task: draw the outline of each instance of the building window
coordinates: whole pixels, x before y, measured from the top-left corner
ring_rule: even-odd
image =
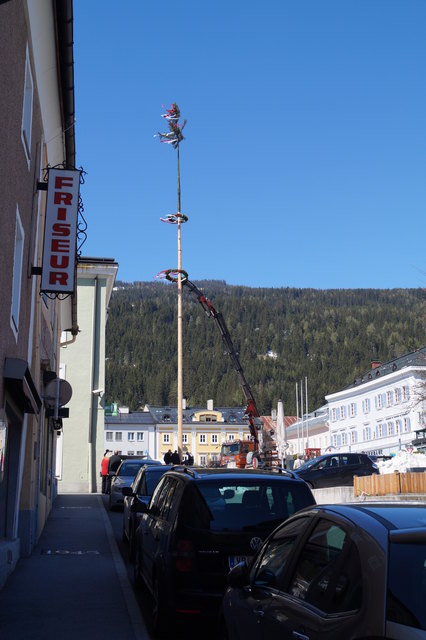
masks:
[[[199,421],[202,422],[217,422],[217,417],[216,415],[208,414],[203,414],[199,416]]]
[[[184,433],[186,434],[182,434],[182,443],[186,445],[188,444],[188,434]]]
[[[206,444],[207,442],[207,438],[206,434],[199,434],[199,443],[202,444]]]
[[[371,428],[369,427],[365,427],[363,431],[363,433],[364,441],[368,441],[371,440]]]
[[[332,408],[331,413],[331,419],[334,423],[337,419],[337,410],[336,408]]]
[[[354,444],[357,442],[357,431],[355,430],[354,429],[351,433],[351,443]]]
[[[381,438],[386,436],[387,434],[387,425],[385,424],[381,424],[377,425],[377,438]]]
[[[356,403],[351,403],[350,406],[350,416],[352,417],[356,416]]]
[[[347,445],[347,435],[346,433],[342,433],[341,436],[341,444],[343,445]]]
[[[363,413],[365,414],[370,412],[370,401],[367,397],[367,399],[364,399],[362,405],[363,409]]]
[[[218,434],[212,434],[211,437],[211,443],[213,444],[217,444],[219,443],[219,439]]]
[[[394,423],[391,421],[387,423],[387,432],[389,436],[393,436],[394,434]]]
[[[14,257],[12,283],[12,296],[10,322],[16,340],[17,339],[19,328],[20,302],[21,296],[22,267],[23,263],[24,243],[24,232],[20,217],[19,211],[17,206],[16,213],[15,238]]]
[[[130,451],[130,449],[127,453],[127,455],[132,456],[134,456],[134,451]]]
[[[395,398],[395,403],[397,403],[401,402],[401,390],[400,388],[396,388],[394,392]]]
[[[386,394],[386,398],[387,406],[391,406],[393,403],[393,392],[390,390],[388,390]]]
[[[129,442],[133,442],[134,440],[134,434],[135,436],[134,432],[128,432],[128,440]]]
[[[106,435],[106,441],[108,442],[112,442],[113,440],[113,432],[109,431],[107,431],[105,435]]]
[[[405,417],[403,420],[403,432],[406,433],[410,431],[410,419],[409,417]]]
[[[162,440],[163,444],[170,444],[170,434],[166,433],[164,434],[162,434]]]
[[[402,388],[402,399],[403,401],[407,401],[409,397],[409,393],[408,386],[404,385]]]
[[[377,409],[381,409],[383,406],[383,399],[382,394],[378,394],[376,397],[376,407]]]
[[[144,454],[145,453],[141,450],[138,450],[136,453],[137,456],[143,456]]]
[[[346,407],[342,405],[340,408],[340,419],[342,420],[346,418]]]
[[[21,137],[25,152],[28,164],[28,166],[31,158],[31,137],[32,125],[33,103],[33,94],[34,92],[33,81],[29,56],[28,46],[27,45],[25,72],[25,81],[24,90],[23,107],[21,131]]]
[[[228,434],[227,440],[230,441],[234,441],[235,439],[235,434]]]
[[[115,440],[121,442],[122,440],[122,432],[116,432],[115,436]]]
[[[337,434],[333,434],[332,439],[332,443],[335,448],[337,445],[338,437],[337,439]]]
[[[199,465],[202,466],[207,466],[207,455],[205,454],[200,454],[199,457]]]
[[[395,435],[399,435],[401,432],[401,419],[400,421],[399,419],[395,421]]]
[[[144,441],[144,432],[137,432],[137,441],[140,442]]]

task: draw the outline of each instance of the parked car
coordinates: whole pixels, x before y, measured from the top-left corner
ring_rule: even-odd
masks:
[[[141,466],[155,464],[159,466],[160,462],[145,458],[137,458],[133,456],[129,456],[121,462],[116,472],[111,477],[111,481],[108,506],[110,510],[123,507],[124,503],[124,497],[122,491],[123,487],[131,485],[137,473]]]
[[[145,465],[140,468],[135,477],[130,487],[126,486],[122,488],[122,493],[124,497],[123,516],[123,523],[122,540],[129,543],[129,556],[131,561],[134,561],[135,553],[135,538],[134,534],[137,524],[137,514],[140,510],[140,503],[147,505],[155,487],[162,475],[171,469],[171,465],[163,465],[159,463],[156,465]]]
[[[372,461],[368,455],[360,453],[333,453],[323,455],[308,461],[300,467],[294,470],[294,473],[308,483],[310,487],[315,489],[339,486],[352,486],[354,476],[365,476],[379,473],[379,469],[376,463]]]
[[[250,565],[242,563],[233,569],[228,576],[229,587],[223,599],[220,636],[233,640],[252,640],[262,637],[272,640],[302,639],[333,640],[426,639],[426,503],[387,502],[315,506],[301,511],[276,529],[264,544]]]
[[[153,627],[160,634],[175,616],[187,616],[191,621],[196,617],[217,615],[226,586],[226,577],[229,569],[243,559],[251,557],[273,529],[281,522],[300,509],[315,502],[309,487],[290,472],[281,473],[249,470],[202,468],[196,469],[180,467],[165,473],[156,486],[148,506],[141,505],[140,523],[136,531],[136,548],[134,574],[136,587],[146,585],[154,598]]]

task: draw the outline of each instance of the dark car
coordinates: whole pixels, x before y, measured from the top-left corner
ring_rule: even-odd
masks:
[[[250,566],[243,563],[234,568],[228,576],[229,587],[223,599],[220,636],[232,640],[254,640],[260,638],[271,640],[369,640],[390,639],[417,640],[426,638],[426,503],[387,503],[321,505],[301,511],[274,531],[259,551]]]
[[[352,486],[354,476],[366,476],[379,473],[378,467],[367,454],[355,453],[334,453],[320,456],[308,461],[303,465],[293,471],[296,475],[306,481],[310,487],[315,489],[339,486]]]
[[[135,556],[135,538],[134,534],[137,524],[137,514],[140,510],[140,503],[147,505],[155,487],[162,475],[171,469],[171,465],[163,465],[157,462],[157,465],[143,465],[139,470],[130,487],[122,487],[122,493],[124,497],[122,538],[124,542],[129,541],[129,557],[132,562]]]
[[[191,620],[205,616],[216,616],[226,587],[226,577],[230,568],[244,559],[252,557],[257,549],[276,526],[296,511],[315,502],[309,487],[290,472],[273,472],[227,469],[194,469],[182,467],[167,472],[160,480],[147,507],[141,505],[144,512],[140,515],[140,524],[136,531],[135,586],[141,586],[144,582],[153,596],[154,604],[153,626],[158,633],[165,631],[164,625],[177,615],[185,616]]]
[[[122,488],[131,485],[137,473],[142,466],[154,464],[158,465],[162,463],[145,458],[138,458],[134,456],[128,456],[123,460],[115,473],[111,474],[111,480],[108,505],[110,510],[123,507],[124,503],[124,497],[122,492]]]

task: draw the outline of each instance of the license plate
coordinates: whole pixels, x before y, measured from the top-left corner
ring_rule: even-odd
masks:
[[[242,562],[247,561],[248,562],[250,558],[249,556],[229,556],[229,568],[231,569],[238,564]]]

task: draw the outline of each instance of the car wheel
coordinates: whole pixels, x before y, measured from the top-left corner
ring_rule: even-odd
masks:
[[[170,617],[170,612],[165,611],[164,594],[157,577],[154,574],[153,581],[153,588],[152,592],[153,598],[153,614],[152,612],[153,630],[158,636],[163,637],[166,632],[170,627],[171,622]]]

